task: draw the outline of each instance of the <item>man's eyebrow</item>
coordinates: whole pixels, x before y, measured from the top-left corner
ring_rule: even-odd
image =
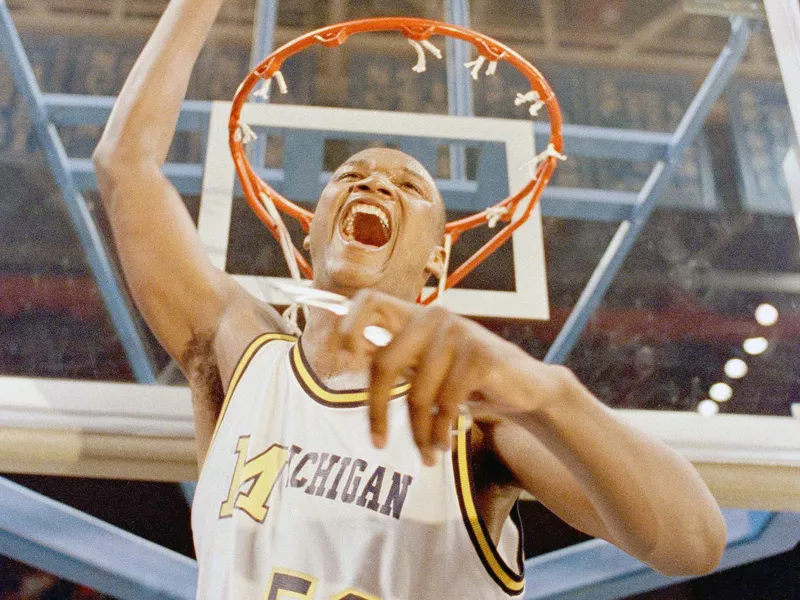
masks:
[[[426,177],[418,171],[406,166],[401,167],[402,172],[413,176],[424,181],[424,182],[428,184],[430,183]]]
[[[362,168],[368,170],[373,168],[372,162],[362,159],[356,159],[354,160],[349,160],[342,164],[337,170],[344,168],[351,167]],[[421,173],[419,171],[407,166],[402,166],[399,170],[403,173],[414,177],[424,182],[428,185],[430,185],[429,180]]]
[[[352,167],[358,167],[368,169],[371,167],[371,162],[361,159],[357,159],[355,160],[349,160],[342,164],[339,168]]]

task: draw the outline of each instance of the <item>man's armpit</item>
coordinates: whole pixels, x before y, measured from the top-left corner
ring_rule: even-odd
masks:
[[[215,426],[224,398],[224,391],[215,354],[213,350],[213,344],[211,335],[194,337],[188,344],[181,361],[183,371],[187,378],[192,392],[192,402],[198,441],[204,440],[207,432],[209,437]]]

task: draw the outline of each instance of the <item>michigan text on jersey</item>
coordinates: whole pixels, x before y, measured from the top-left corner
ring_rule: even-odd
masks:
[[[259,523],[263,523],[269,511],[268,500],[276,484],[284,485],[288,489],[295,489],[300,493],[358,506],[396,519],[400,518],[409,487],[413,481],[413,476],[390,470],[382,465],[372,466],[364,459],[325,452],[307,451],[296,445],[289,446],[274,444],[259,454],[249,459],[250,435],[245,435],[238,438],[235,450],[236,462],[227,497],[220,506],[219,518],[231,517],[234,510],[241,510]]]

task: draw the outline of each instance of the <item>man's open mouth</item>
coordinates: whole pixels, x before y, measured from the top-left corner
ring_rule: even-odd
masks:
[[[392,224],[390,212],[381,206],[371,203],[355,200],[345,208],[339,225],[341,236],[347,242],[354,241],[364,245],[379,248],[384,246],[390,241],[392,232]]]

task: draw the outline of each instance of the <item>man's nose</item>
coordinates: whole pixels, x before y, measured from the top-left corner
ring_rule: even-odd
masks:
[[[394,186],[388,178],[380,174],[374,173],[372,175],[358,183],[355,187],[356,190],[364,192],[369,192],[383,196],[387,198],[394,199],[395,197]]]

